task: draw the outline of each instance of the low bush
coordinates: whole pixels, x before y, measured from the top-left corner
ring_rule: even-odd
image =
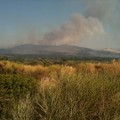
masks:
[[[51,65],[47,66],[37,65],[27,65],[6,61],[0,61],[0,116],[0,120],[63,120],[120,120],[120,70],[119,65],[120,67],[120,61],[115,61],[103,63],[90,63],[85,62],[68,65]]]
[[[8,118],[12,117],[10,115],[10,111],[14,103],[16,103],[20,100],[18,99],[22,99],[26,97],[26,95],[34,96],[37,91],[37,81],[35,79],[27,77],[22,77],[24,76],[18,75],[0,74],[0,119],[4,118],[2,117]]]

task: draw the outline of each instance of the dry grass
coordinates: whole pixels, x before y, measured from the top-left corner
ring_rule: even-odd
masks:
[[[6,61],[0,61],[0,70],[1,74],[8,74],[6,73],[15,74],[19,74],[36,78],[38,81],[39,88],[38,89],[38,93],[33,97],[34,101],[30,99],[26,98],[26,100],[19,100],[19,103],[15,104],[15,106],[13,110],[12,115],[14,119],[13,120],[65,120],[119,120],[120,118],[120,61],[114,61],[103,63],[79,63],[75,66],[59,65],[52,65],[47,67],[39,65],[31,66],[33,65],[27,65]],[[31,113],[33,111],[34,115]]]
[[[93,74],[106,72],[109,73],[119,76],[120,74],[120,61],[112,61],[108,63],[107,62],[105,63],[79,63],[75,66],[59,65],[52,65],[47,67],[40,65],[26,65],[18,63],[7,61],[0,61],[0,73],[5,73],[22,74],[26,74],[32,76],[38,76],[38,78],[46,77],[51,76],[58,76],[58,77],[62,74],[69,74],[67,75],[73,74],[77,72],[86,73],[86,74],[88,73]]]

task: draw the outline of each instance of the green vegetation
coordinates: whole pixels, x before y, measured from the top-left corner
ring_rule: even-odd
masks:
[[[94,62],[82,62],[66,61],[66,64],[62,65],[56,64],[52,64],[48,66],[40,65],[39,64],[35,65],[30,65],[21,63],[17,63],[8,61],[0,61],[0,120],[120,120],[120,67],[120,62],[114,60],[111,62],[104,62],[100,63]]]
[[[19,99],[27,98],[26,97],[26,95],[28,95],[32,96],[36,93],[37,89],[37,85],[35,80],[31,78],[25,77],[19,76],[21,75],[0,74],[0,118],[4,120],[3,118],[5,117],[6,119],[10,119],[11,117],[11,110],[14,104],[17,103],[18,103]]]

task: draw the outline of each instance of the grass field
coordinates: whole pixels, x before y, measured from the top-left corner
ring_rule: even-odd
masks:
[[[0,120],[120,120],[120,61],[114,61],[108,62],[100,62],[102,63],[94,62],[70,62],[63,65],[55,64],[47,66],[39,65],[41,64],[35,65],[30,65],[21,63],[6,61],[0,61]]]

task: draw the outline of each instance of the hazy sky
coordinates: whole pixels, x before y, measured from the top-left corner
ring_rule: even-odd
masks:
[[[13,46],[23,44],[45,44],[56,45],[69,44],[76,45],[93,48],[120,48],[120,0],[0,0],[0,48]]]

